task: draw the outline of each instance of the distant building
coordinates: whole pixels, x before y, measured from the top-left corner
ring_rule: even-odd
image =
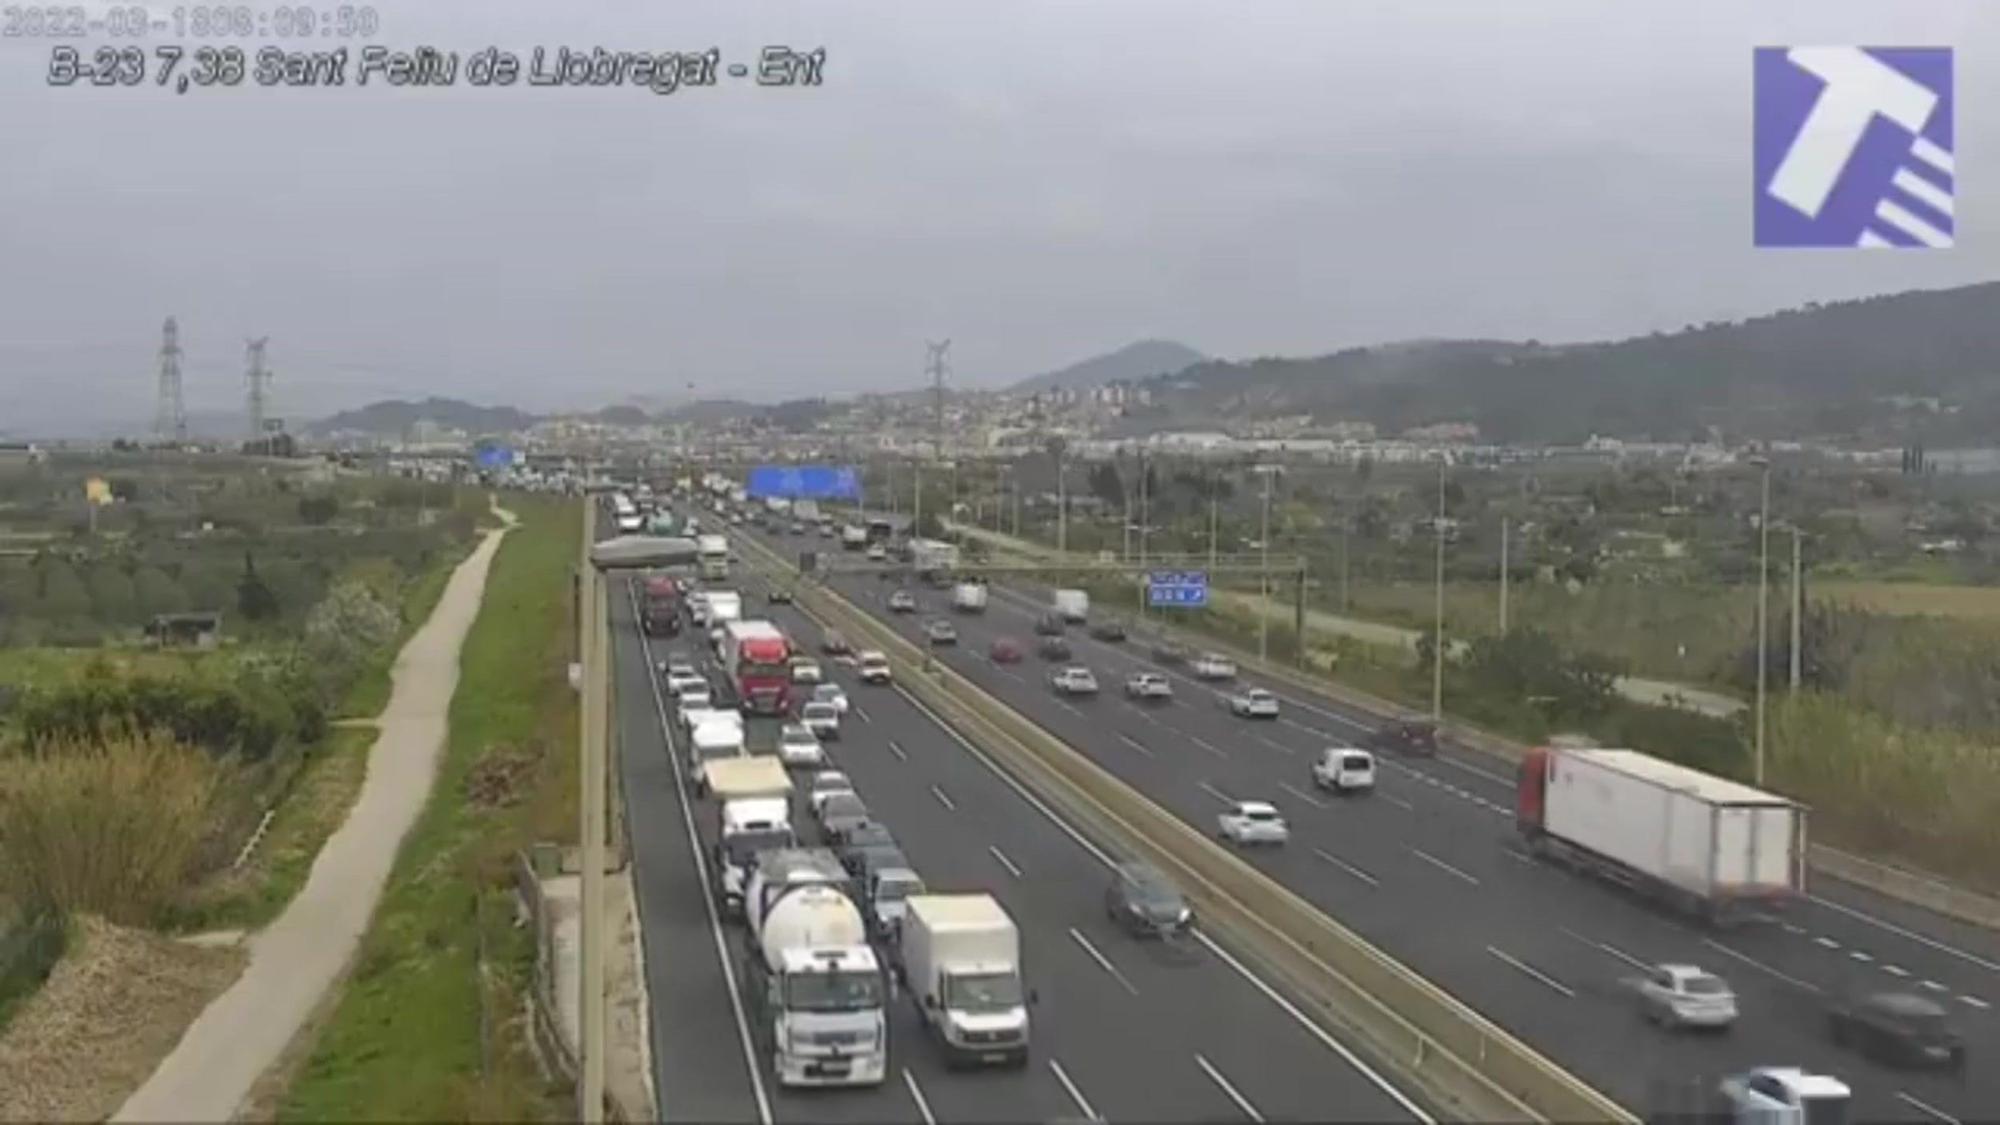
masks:
[[[202,650],[213,650],[219,645],[222,627],[222,616],[218,611],[155,615],[145,627],[144,634],[149,643],[161,648],[178,647],[190,647]]]

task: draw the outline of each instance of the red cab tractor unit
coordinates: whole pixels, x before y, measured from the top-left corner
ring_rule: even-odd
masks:
[[[776,715],[787,713],[790,706],[792,646],[785,634],[768,620],[732,621],[725,625],[719,649],[722,665],[735,691],[740,709],[746,713]]]
[[[1517,780],[1516,827],[1535,854],[1639,891],[1704,921],[1726,925],[1787,904],[1804,892],[1807,809],[1794,801],[1631,750],[1554,746],[1529,749],[1520,765]]]
[[[647,634],[657,636],[678,634],[681,626],[681,593],[678,581],[671,576],[653,576],[645,579],[641,601],[642,627]]]

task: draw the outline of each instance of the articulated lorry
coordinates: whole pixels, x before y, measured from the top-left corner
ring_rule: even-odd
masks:
[[[1791,800],[1630,750],[1555,746],[1529,749],[1517,774],[1516,825],[1533,853],[1645,893],[1702,920],[1726,924],[1765,908],[1781,908],[1804,893],[1807,809]]]
[[[671,576],[657,575],[646,578],[643,587],[642,604],[642,628],[648,635],[669,636],[679,633],[681,624],[681,600],[679,582]]]
[[[926,1025],[954,1063],[1024,1065],[1028,1060],[1030,995],[1023,988],[1018,930],[999,902],[989,894],[916,894],[906,899],[896,947],[902,972]]]
[[[883,970],[869,942],[860,912],[845,890],[829,884],[807,883],[790,886],[771,898],[756,924],[756,938],[746,956],[746,989],[752,1009],[756,1038],[770,1052],[777,1078],[785,1086],[876,1085],[885,1079],[888,1050]]]
[[[729,550],[727,537],[719,534],[704,534],[696,537],[696,550],[699,573],[704,580],[726,580],[729,573]]]

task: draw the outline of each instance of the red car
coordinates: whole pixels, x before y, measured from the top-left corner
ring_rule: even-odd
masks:
[[[1004,664],[1018,663],[1022,658],[1022,649],[1014,639],[1002,637],[995,640],[990,646],[989,655],[993,662]]]

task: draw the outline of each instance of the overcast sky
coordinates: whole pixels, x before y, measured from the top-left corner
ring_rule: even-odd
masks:
[[[148,421],[160,321],[179,315],[190,409],[238,410],[245,335],[269,335],[278,412],[303,417],[386,397],[446,394],[537,409],[592,408],[633,395],[776,398],[914,386],[927,337],[952,337],[955,380],[989,387],[1150,336],[1175,339],[1217,356],[1317,354],[1344,346],[1422,336],[1601,338],[1837,297],[2000,278],[2000,124],[2000,5],[1988,0],[1211,0],[805,0],[376,0],[382,46],[701,50],[746,63],[767,43],[826,50],[823,87],[779,91],[740,81],[663,96],[627,89],[358,89],[49,89],[49,40],[0,39],[0,431],[45,429],[71,417]],[[1763,252],[1750,248],[1751,48],[1820,43],[1957,47],[1958,248],[1941,252]]]

